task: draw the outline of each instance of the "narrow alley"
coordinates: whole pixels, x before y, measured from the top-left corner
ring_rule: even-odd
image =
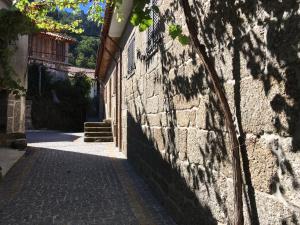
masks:
[[[259,0],[255,1],[187,0],[71,0],[0,0],[0,225],[203,225],[300,225],[300,0]]]
[[[152,195],[146,184],[132,169],[123,154],[114,149],[113,143],[84,143],[82,134],[76,133],[61,133],[49,131],[32,131],[27,134],[29,145],[28,150],[25,155],[10,171],[4,179],[0,186],[0,225],[7,225],[12,224],[25,225],[74,224],[78,225],[85,224],[90,225],[95,224],[99,225],[118,224],[175,224],[172,220]]]

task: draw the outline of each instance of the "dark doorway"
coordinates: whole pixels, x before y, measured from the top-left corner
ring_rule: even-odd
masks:
[[[8,92],[4,90],[0,90],[0,131],[1,133],[5,133],[6,132],[7,124],[7,112],[8,96]]]

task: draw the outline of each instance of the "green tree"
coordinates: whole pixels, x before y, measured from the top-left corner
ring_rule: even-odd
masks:
[[[51,17],[57,21],[63,24],[71,24],[73,20],[74,21],[77,20],[81,21],[80,25],[83,30],[82,34],[78,34],[73,32],[63,31],[66,32],[70,35],[76,38],[83,36],[81,35],[88,36],[99,36],[99,32],[101,25],[89,19],[87,14],[82,10],[78,11],[79,12],[74,13],[67,11],[61,11],[57,10],[54,12],[49,13],[50,18]]]
[[[75,47],[70,51],[73,55],[73,64],[76,66],[86,68],[91,68],[91,69],[95,68],[96,64],[96,56],[99,42],[99,38],[85,36],[81,36],[81,39]]]
[[[70,46],[70,54],[69,63],[75,66],[80,67],[94,69],[96,65],[96,57],[99,41],[99,37],[98,39],[99,34],[100,26],[93,21],[88,20],[88,15],[82,10],[75,14],[70,12],[56,10],[56,11],[50,14],[53,18],[63,24],[68,24],[75,20],[82,20],[81,26],[84,31],[80,34],[70,32],[66,32],[71,36],[75,38],[78,41]]]

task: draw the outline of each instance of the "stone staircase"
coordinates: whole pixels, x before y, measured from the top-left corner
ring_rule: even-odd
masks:
[[[84,125],[84,142],[113,142],[113,137],[112,133],[111,122],[107,120],[103,122],[85,122]]]

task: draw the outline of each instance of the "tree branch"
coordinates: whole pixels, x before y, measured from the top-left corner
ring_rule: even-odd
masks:
[[[218,76],[213,64],[207,54],[205,50],[205,45],[201,44],[198,38],[197,24],[194,19],[191,13],[191,8],[189,4],[188,0],[181,0],[181,2],[186,20],[186,22],[192,43],[204,66],[212,83],[216,94],[221,104],[221,108],[225,116],[226,125],[230,135],[231,140],[232,154],[233,186],[234,184],[234,218],[233,225],[244,225],[243,210],[242,187],[242,177],[240,157],[240,148],[238,138],[236,132],[232,114],[227,100],[225,94],[223,90]]]

